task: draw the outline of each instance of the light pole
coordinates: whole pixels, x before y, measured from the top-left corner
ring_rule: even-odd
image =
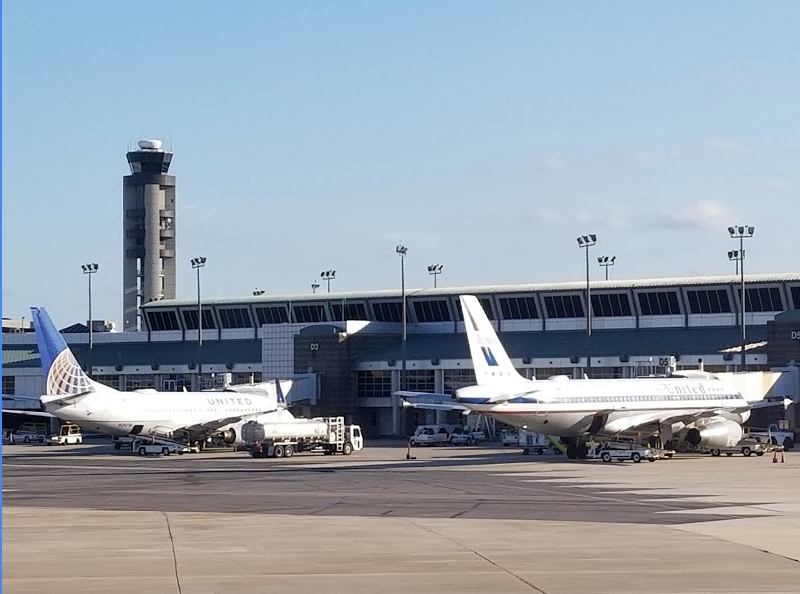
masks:
[[[739,273],[739,263],[741,259],[739,250],[728,251],[728,259],[735,262],[735,273],[738,277]]]
[[[741,319],[741,360],[742,370],[746,371],[746,356],[745,352],[746,344],[746,323],[745,319],[746,305],[746,301],[745,274],[744,270],[745,266],[745,260],[744,239],[753,237],[755,228],[752,226],[731,226],[727,228],[732,239],[739,239],[738,261],[741,285],[741,297],[740,301]],[[729,258],[732,256],[729,252]]]
[[[404,266],[404,262],[407,252],[407,248],[401,244],[396,247],[396,253],[400,256],[401,266],[401,289],[402,311],[402,322],[401,365],[400,390],[405,390],[406,354],[407,324],[407,316],[405,290]]]
[[[578,237],[577,241],[580,249],[585,249],[586,275],[586,317],[587,323],[586,346],[586,361],[587,369],[591,369],[591,337],[592,327],[591,323],[592,317],[592,310],[590,286],[589,253],[589,248],[597,243],[597,234],[590,234]]]
[[[437,288],[437,279],[438,275],[442,272],[443,265],[438,264],[428,265],[427,269],[430,275],[432,275],[434,279],[434,288]]]
[[[97,263],[89,263],[81,266],[83,272],[88,278],[88,321],[89,343],[87,368],[88,370],[88,375],[91,379],[93,372],[93,335],[92,312],[92,276],[97,272],[99,267]]]
[[[327,282],[327,292],[330,293],[330,284],[331,280],[335,279],[336,271],[334,270],[330,270],[321,272],[321,279]]]
[[[197,361],[197,391],[202,390],[202,366],[201,362],[202,348],[202,319],[201,296],[200,270],[206,265],[206,257],[199,257],[191,259],[192,268],[196,270],[197,282],[197,299],[198,321],[198,338]]]
[[[321,286],[315,281],[314,280],[311,284],[312,292],[314,295],[316,292],[316,290]]]
[[[616,256],[601,256],[596,259],[601,267],[605,268],[605,280],[608,281],[609,279],[609,273],[608,271],[609,267],[614,266],[615,262]]]

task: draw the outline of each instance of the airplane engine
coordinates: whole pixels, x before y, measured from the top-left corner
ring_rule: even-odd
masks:
[[[701,426],[696,426],[688,431],[686,435],[686,441],[695,446],[713,448],[719,448],[735,446],[742,438],[743,432],[741,425],[734,421],[717,417],[710,419]]]
[[[220,437],[226,445],[233,445],[237,442],[237,438],[238,436],[235,428],[230,428],[220,433]]]

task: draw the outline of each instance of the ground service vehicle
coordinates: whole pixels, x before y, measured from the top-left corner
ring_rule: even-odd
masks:
[[[604,462],[610,462],[613,460],[617,460],[621,461],[628,460],[638,463],[644,458],[651,462],[655,461],[657,457],[654,451],[643,446],[627,441],[610,441],[603,444],[597,449],[592,457],[598,457]]]
[[[410,440],[412,446],[430,445],[444,445],[450,442],[451,435],[459,428],[454,425],[419,425],[416,429]]]
[[[751,430],[747,433],[747,437],[752,438],[760,438],[760,441],[774,445],[782,445],[785,450],[791,450],[794,445],[794,433],[791,431],[779,429],[776,424],[772,424],[765,430]]]
[[[518,433],[518,445],[523,448],[523,455],[527,455],[532,452],[543,455],[550,444],[546,435],[537,433],[529,432],[523,429]]]
[[[450,443],[453,445],[473,445],[476,441],[471,434],[467,432],[468,433],[455,433],[451,434],[450,439]]]
[[[758,456],[763,456],[767,449],[767,444],[763,443],[754,439],[745,438],[734,446],[723,448],[710,449],[711,456],[719,456],[723,453],[730,457],[735,453],[740,453],[745,456],[748,457],[755,453]]]
[[[33,442],[44,443],[48,432],[46,423],[29,422],[25,422],[13,433],[13,441],[16,443],[29,443]]]
[[[120,450],[123,448],[129,448],[133,449],[133,444],[136,438],[114,435],[116,436],[112,436],[112,443],[115,450]]]
[[[500,441],[504,447],[515,446],[519,444],[520,437],[517,431],[511,430],[502,430],[500,436]]]
[[[153,441],[135,440],[132,446],[133,451],[142,456],[149,454],[160,454],[166,456],[174,453],[181,455],[189,450],[189,448],[176,443],[158,443]]]
[[[359,425],[345,425],[343,416],[337,417],[323,417],[311,419],[293,419],[289,422],[262,424],[253,421],[242,425],[242,437],[248,443],[252,458],[272,457],[279,458],[293,456],[295,452],[312,451],[316,450],[321,451],[326,455],[338,454],[349,455],[364,448],[363,436]]]
[[[80,427],[74,424],[65,424],[60,427],[59,433],[48,438],[48,445],[58,445],[81,444],[83,443],[83,436]]]

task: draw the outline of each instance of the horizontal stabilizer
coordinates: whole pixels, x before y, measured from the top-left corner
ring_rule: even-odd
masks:
[[[39,399],[42,404],[47,405],[54,405],[65,406],[73,404],[93,391],[91,390],[87,390],[80,393],[63,395],[44,395]]]
[[[47,412],[36,410],[14,409],[2,409],[2,414],[17,414],[21,415],[38,417],[55,418],[55,415]]]

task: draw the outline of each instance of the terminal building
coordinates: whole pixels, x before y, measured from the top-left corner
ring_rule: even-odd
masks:
[[[741,286],[739,276],[592,282],[591,340],[587,342],[586,295],[584,282],[406,290],[407,340],[402,342],[402,293],[398,290],[282,296],[257,296],[202,300],[202,346],[198,340],[198,300],[159,299],[142,305],[142,329],[137,332],[95,332],[90,358],[87,328],[77,323],[64,335],[82,365],[91,360],[93,378],[121,390],[148,388],[175,390],[211,387],[223,377],[237,383],[280,377],[297,377],[290,399],[300,415],[343,415],[362,426],[366,436],[408,435],[418,423],[456,421],[459,414],[405,409],[392,393],[399,389],[446,393],[475,381],[458,296],[465,293],[477,295],[513,361],[525,377],[538,378],[566,374],[573,377],[618,378],[663,373],[673,360],[678,368],[697,368],[701,363],[708,372],[741,370],[742,334],[740,323]],[[748,370],[795,368],[800,361],[800,273],[750,275],[746,276],[745,361]],[[3,342],[3,394],[40,395],[44,386],[33,332],[5,334]],[[786,414],[795,427],[800,420],[794,406]],[[800,385],[781,395],[798,399]]]
[[[458,298],[459,294],[477,295],[521,374],[533,379],[565,374],[573,377],[618,378],[663,373],[673,361],[678,368],[696,368],[701,362],[708,371],[741,370],[743,345],[748,371],[791,367],[795,383],[784,396],[800,398],[796,369],[800,358],[800,273],[748,275],[745,279],[744,342],[741,321],[742,288],[740,276],[593,282],[589,304],[584,282],[335,293],[176,301],[176,181],[169,171],[173,156],[158,140],[143,140],[126,155],[131,173],[122,179],[123,332],[114,332],[114,323],[95,320],[75,324],[61,329],[75,354],[93,378],[120,390],[153,389],[164,391],[217,387],[222,379],[233,383],[256,382],[275,377],[297,379],[288,399],[301,415],[343,415],[362,426],[365,436],[408,435],[417,423],[459,419],[459,414],[404,409],[393,393],[399,389],[446,394],[475,381]],[[3,321],[3,395],[40,396],[45,388],[33,329],[25,319]],[[789,410],[790,420],[797,425],[797,411]]]

